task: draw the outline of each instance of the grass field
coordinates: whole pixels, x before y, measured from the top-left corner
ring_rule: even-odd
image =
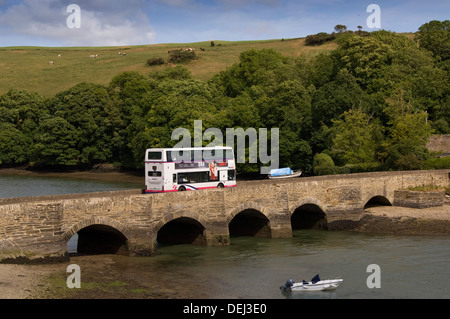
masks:
[[[8,47],[0,48],[0,95],[11,89],[22,89],[32,92],[37,92],[46,97],[50,97],[83,81],[107,85],[114,76],[125,71],[137,71],[143,74],[147,74],[151,71],[168,66],[147,66],[146,62],[148,58],[161,57],[166,61],[168,57],[168,50],[191,47],[196,49],[198,59],[186,65],[196,79],[206,81],[219,72],[238,61],[240,53],[247,50],[269,48],[274,49],[286,56],[296,57],[303,55],[308,58],[323,52],[333,50],[338,46],[334,43],[330,43],[319,46],[304,46],[304,39],[277,40],[228,42],[224,41],[215,41],[215,46],[211,47],[209,42],[204,42],[177,44],[165,44],[113,47],[63,47],[59,48],[43,47]],[[98,58],[90,58],[90,55],[98,54]],[[118,55],[122,51],[127,55]],[[205,52],[199,49],[205,47]],[[53,66],[48,62],[54,61]]]

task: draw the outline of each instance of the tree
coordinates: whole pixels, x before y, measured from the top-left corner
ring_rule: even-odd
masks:
[[[418,32],[416,33],[415,40],[419,43],[420,47],[424,48],[432,52],[435,56],[440,58],[444,61],[450,59],[450,20],[441,21],[433,20],[429,22],[424,24],[420,27]]]
[[[168,79],[177,80],[187,80],[192,79],[192,74],[190,70],[184,66],[178,65],[175,67],[169,67],[149,73],[149,75],[150,79],[154,79],[155,80],[160,81]]]
[[[112,107],[117,111],[119,116],[115,118],[119,121],[115,127],[115,134],[121,139],[115,143],[113,150],[113,159],[119,163],[123,168],[135,168],[142,164],[142,154],[140,160],[136,162],[132,150],[133,146],[131,141],[141,135],[145,130],[145,117],[152,105],[152,100],[149,95],[158,85],[158,80],[147,77],[135,71],[128,71],[117,75],[112,79],[109,85],[108,90],[112,103]]]
[[[332,155],[337,157],[341,164],[352,164],[373,162],[375,159],[376,144],[373,137],[373,133],[375,129],[374,124],[370,123],[369,117],[360,108],[347,111],[342,114],[339,119],[332,120],[336,134],[333,140]]]
[[[344,112],[357,107],[365,107],[367,98],[367,95],[359,85],[356,78],[346,69],[342,69],[339,73],[336,79],[327,83],[314,92],[312,100],[312,126],[318,128],[323,124],[330,125],[332,119],[336,119]]]
[[[0,122],[0,165],[18,165],[27,163],[29,160],[29,151],[32,144],[31,142],[22,131],[19,130],[10,123],[4,123]]]
[[[409,170],[422,168],[424,161],[429,157],[429,153],[426,147],[429,138],[433,131],[432,130],[430,124],[427,120],[428,114],[425,112],[412,113],[407,113],[399,115],[390,122],[393,125],[388,129],[389,133],[388,138],[383,145],[385,150],[386,158],[386,163],[389,167],[397,169],[405,169]]]
[[[239,60],[241,61],[233,65],[215,76],[210,82],[222,89],[224,94],[230,97],[235,97],[254,86],[259,86],[268,89],[281,82],[290,79],[294,76],[295,70],[290,63],[289,59],[285,57],[280,53],[272,49],[267,49],[257,50],[253,49],[241,53]]]
[[[110,98],[108,91],[104,86],[88,83],[80,83],[72,88],[57,94],[52,102],[52,113],[54,117],[59,117],[65,119],[70,126],[77,131],[77,138],[75,146],[79,154],[78,165],[89,166],[99,163],[103,163],[111,160],[113,155],[113,149],[122,143],[122,138],[120,134],[122,122],[119,110]]]
[[[363,37],[353,34],[346,34],[335,39],[339,45],[338,49],[331,53],[336,61],[336,66],[340,69],[346,68],[355,78],[358,84],[368,93],[373,93],[383,89],[387,84],[383,79],[386,73],[386,66],[390,65],[392,49],[390,46],[384,43],[373,36]]]
[[[339,24],[335,26],[334,29],[337,32],[341,33],[346,32],[347,28],[345,25]]]
[[[47,100],[36,93],[30,93],[24,90],[11,90],[0,97],[0,149],[1,157],[0,161],[4,164],[11,165],[25,164],[29,162],[30,158],[30,152],[33,144],[33,140],[38,126],[42,118],[48,114],[47,104]]]
[[[48,112],[46,99],[36,93],[30,93],[24,90],[20,90],[12,89],[0,97],[0,115],[1,113],[0,122],[8,122],[14,125],[17,129],[24,130],[28,128],[32,129],[29,125],[36,127],[40,118]]]
[[[79,131],[65,119],[56,115],[55,117],[49,117],[41,122],[36,135],[32,155],[32,161],[38,165],[45,166],[75,167],[80,164],[80,152],[78,149],[77,145],[79,141]]]

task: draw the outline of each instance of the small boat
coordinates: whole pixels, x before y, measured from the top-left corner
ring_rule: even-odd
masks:
[[[304,280],[301,282],[296,282],[292,279],[289,279],[284,285],[279,288],[284,292],[295,291],[327,291],[336,289],[344,280],[339,278],[333,279],[321,280],[318,274],[312,278],[310,282]]]
[[[302,171],[300,171],[294,172],[291,168],[287,167],[286,168],[274,169],[271,170],[269,174],[269,178],[272,179],[276,179],[291,178],[300,176],[302,173]]]

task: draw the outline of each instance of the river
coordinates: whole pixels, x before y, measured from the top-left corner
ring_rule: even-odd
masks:
[[[188,245],[160,246],[155,257],[131,257],[115,255],[98,255],[87,261],[86,256],[71,256],[71,263],[80,263],[83,274],[88,273],[94,261],[97,266],[105,263],[105,270],[119,274],[122,282],[138,282],[142,289],[164,291],[164,298],[263,298],[267,299],[302,298],[341,298],[345,299],[404,298],[450,299],[450,268],[448,264],[450,257],[450,236],[441,235],[431,236],[386,235],[351,232],[334,232],[311,230],[295,230],[293,238],[275,239],[244,237],[232,237],[230,247],[207,247]],[[74,180],[70,179],[0,175],[0,198],[7,197],[46,195],[137,188],[135,184]],[[309,292],[283,294],[279,289],[290,277],[297,281],[309,280],[318,273],[322,279],[337,277],[343,278],[343,282],[337,290],[330,292]],[[368,271],[368,266],[374,264],[379,265],[379,271]],[[368,283],[380,283],[380,288],[369,288]],[[73,248],[73,242],[69,242],[69,249]],[[91,274],[82,278],[93,278]]]

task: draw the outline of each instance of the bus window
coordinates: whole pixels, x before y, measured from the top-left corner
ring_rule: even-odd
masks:
[[[178,176],[178,182],[179,184],[192,183],[196,183],[209,182],[209,176],[208,172],[194,172],[190,173],[179,173]]]
[[[151,177],[161,177],[162,175],[160,171],[148,171],[148,176]]]
[[[162,158],[162,153],[159,151],[154,151],[152,152],[148,152],[148,156],[147,159],[150,160],[161,160]]]
[[[178,176],[178,183],[181,184],[190,182],[189,175],[189,173],[179,173]]]
[[[228,170],[228,180],[235,180],[235,170]]]
[[[227,160],[231,160],[234,159],[233,152],[234,151],[230,149],[226,149],[225,159]]]
[[[167,162],[191,162],[192,160],[192,156],[191,151],[187,150],[181,151],[183,150],[178,150],[180,151],[167,151],[166,154],[167,158]]]

